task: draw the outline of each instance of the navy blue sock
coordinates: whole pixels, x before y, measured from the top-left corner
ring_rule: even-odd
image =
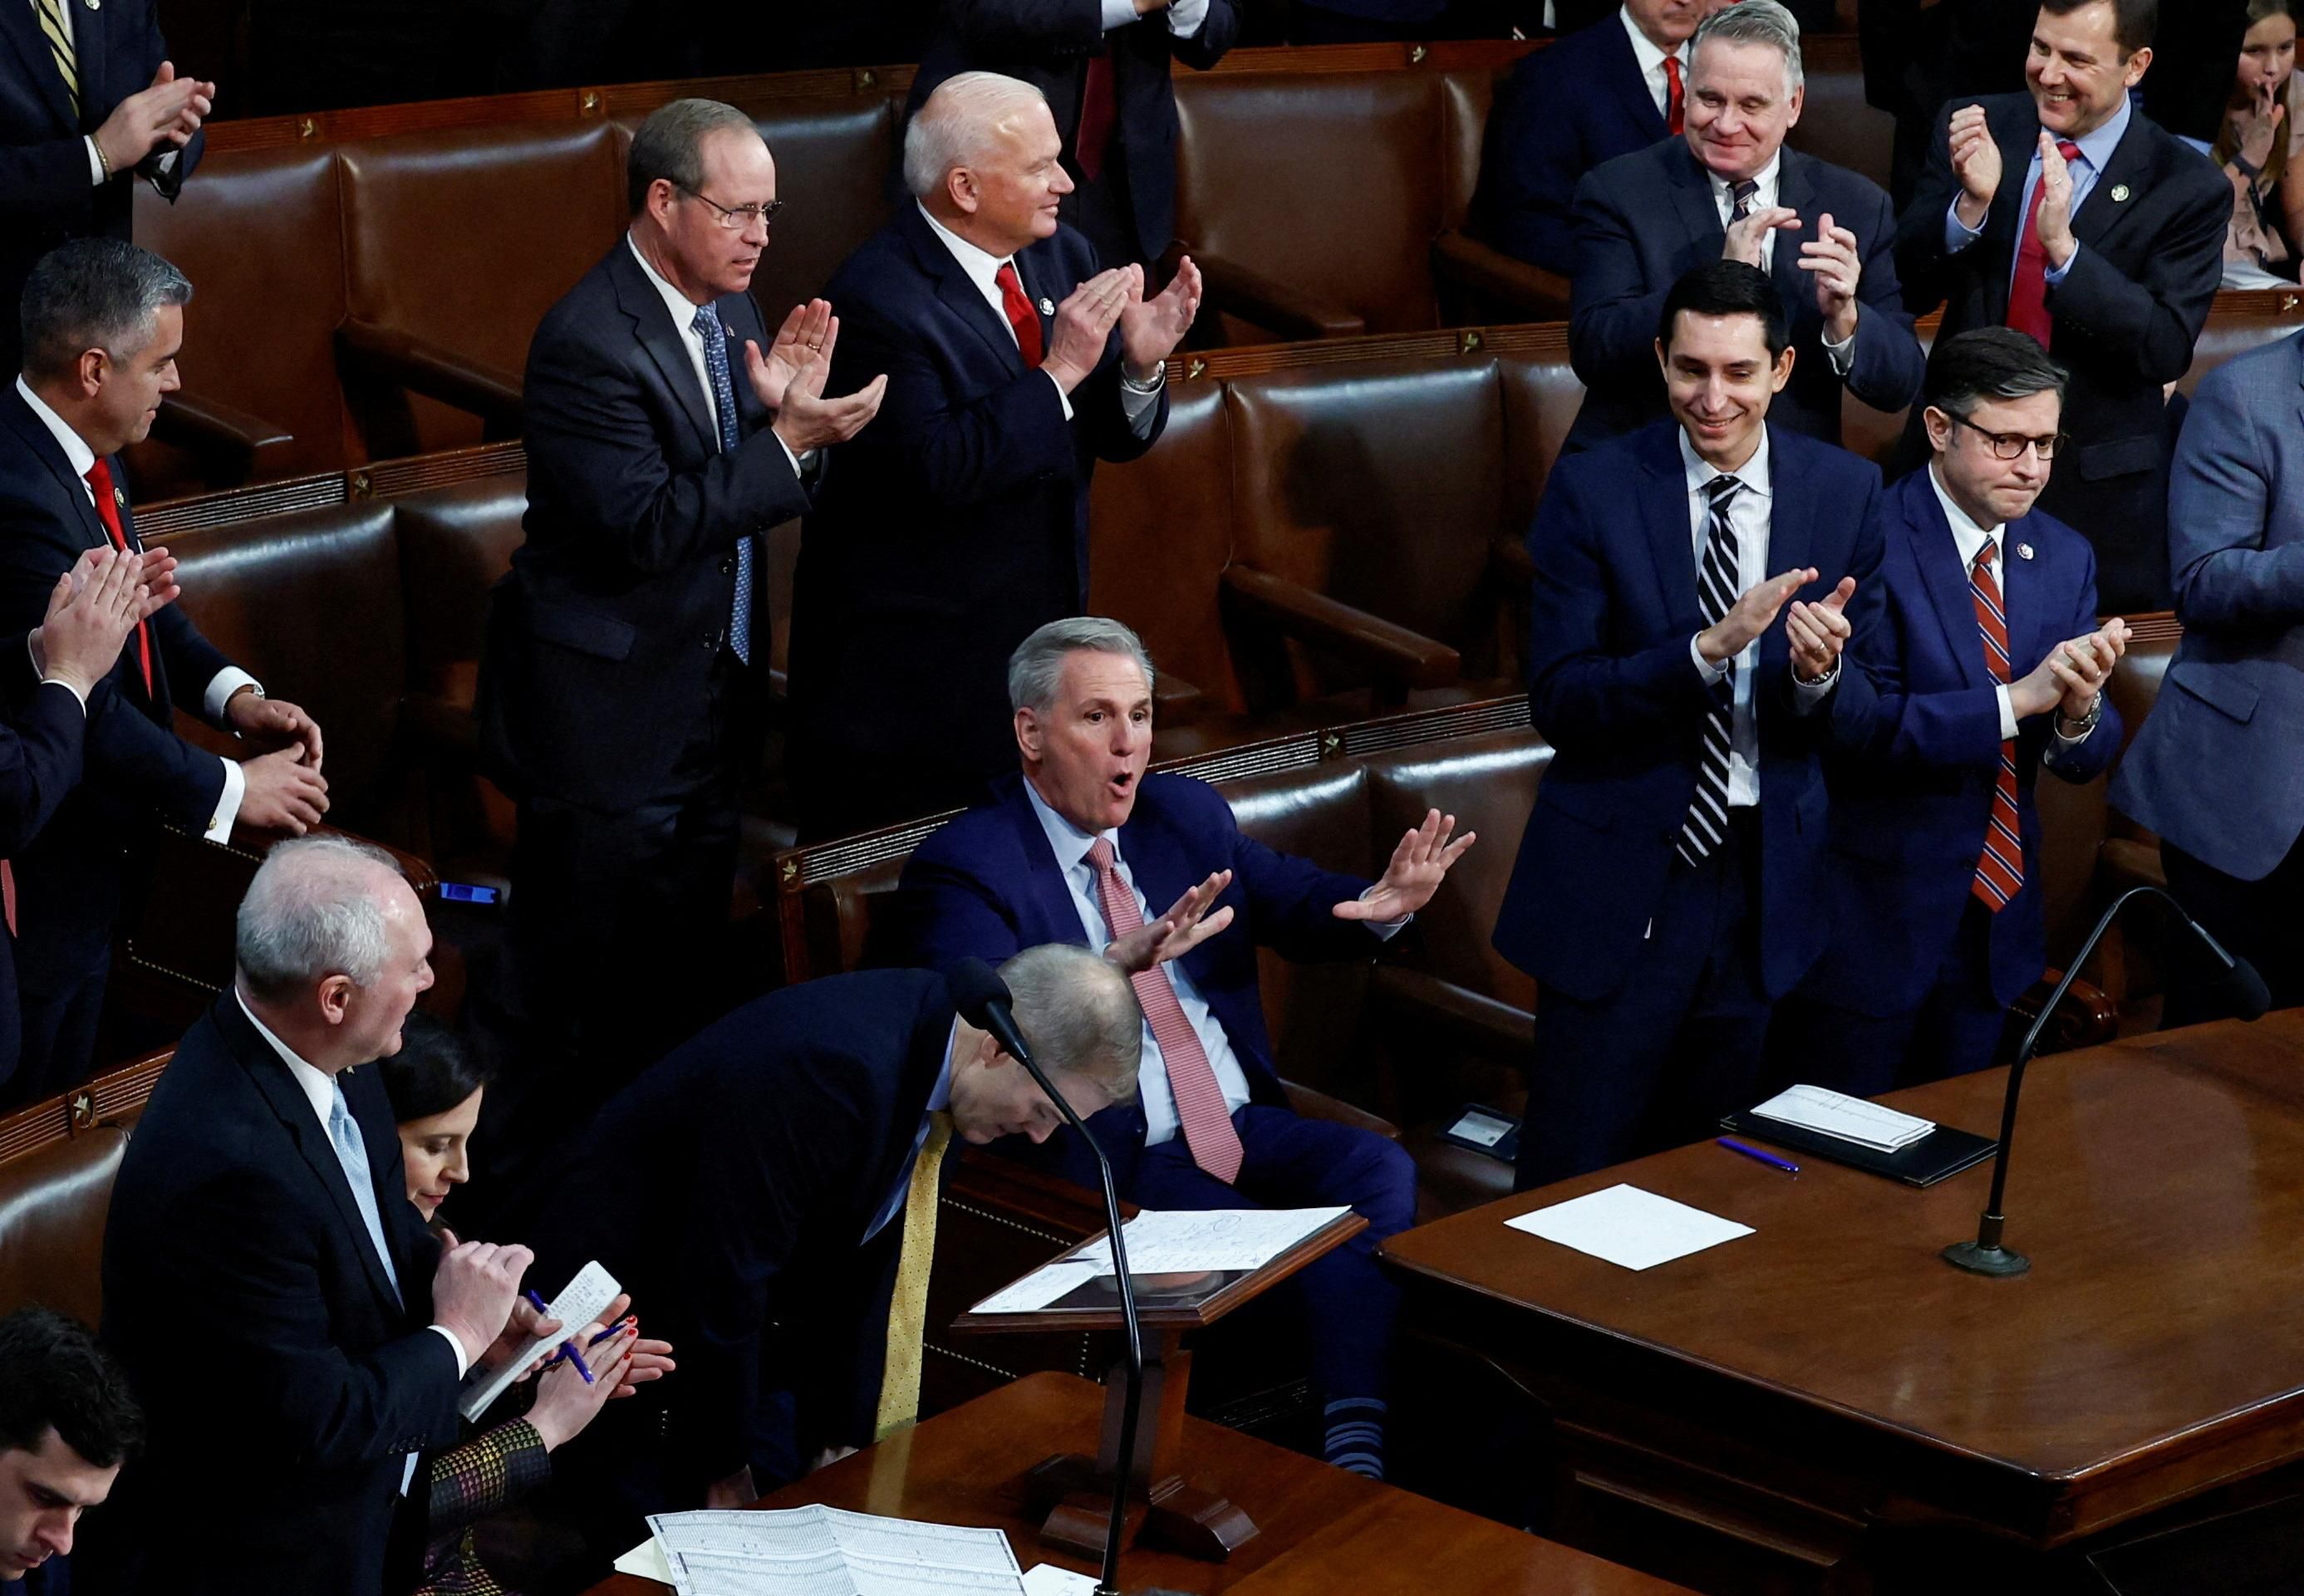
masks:
[[[1388,1407],[1385,1400],[1370,1398],[1333,1399],[1325,1406],[1325,1460],[1330,1464],[1381,1481],[1385,1476],[1384,1450],[1384,1427]]]

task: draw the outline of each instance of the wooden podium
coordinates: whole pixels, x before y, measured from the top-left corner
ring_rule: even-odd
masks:
[[[1187,1332],[1213,1324],[1365,1229],[1366,1220],[1348,1211],[1258,1269],[1210,1271],[1189,1276],[1132,1274],[1144,1342],[1144,1372],[1132,1457],[1125,1460],[1131,1503],[1123,1545],[1147,1544],[1219,1562],[1258,1532],[1249,1513],[1213,1485],[1186,1479],[1182,1457],[1191,1353],[1182,1344]],[[1042,1542],[1091,1558],[1101,1554],[1105,1542],[1114,1485],[1122,1468],[1121,1436],[1129,1398],[1125,1349],[1105,1379],[1105,1398],[1097,1456],[1064,1452],[1046,1457],[1008,1487],[1037,1520]],[[1113,1276],[1105,1275],[1045,1308],[1020,1313],[965,1313],[952,1326],[959,1333],[1037,1333],[1124,1330]],[[1101,1232],[1055,1260],[1059,1262],[1103,1239]],[[1111,1300],[1080,1300],[1094,1291]]]

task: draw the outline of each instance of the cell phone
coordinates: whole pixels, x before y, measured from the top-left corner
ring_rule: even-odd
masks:
[[[443,881],[439,884],[439,895],[443,900],[489,905],[501,902],[501,894],[498,889],[486,886]]]
[[[1521,1121],[1481,1104],[1465,1104],[1440,1133],[1441,1139],[1509,1163],[1515,1161]]]

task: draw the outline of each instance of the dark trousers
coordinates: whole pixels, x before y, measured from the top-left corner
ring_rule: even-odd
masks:
[[[1932,984],[1916,1006],[1899,1013],[1875,1017],[1834,1004],[1826,994],[1799,991],[1779,1003],[1767,1039],[1767,1091],[1796,1084],[1813,1084],[1863,1098],[1989,1067],[2005,1025],[2007,1009],[1995,998],[1990,977],[1991,911],[1971,897]]]
[[[1585,1001],[1548,988],[1539,989],[1529,1097],[1515,1176],[1516,1189],[1527,1190],[1714,1133],[1721,1114],[1750,1104],[1759,1076],[1769,1010],[1758,975],[1759,822],[1756,809],[1732,810],[1730,842],[1692,868],[1676,859],[1651,926],[1625,982],[1608,997]]]
[[[1377,1245],[1414,1223],[1415,1166],[1397,1143],[1362,1128],[1298,1115],[1286,1108],[1250,1102],[1232,1115],[1244,1153],[1238,1182],[1228,1186],[1198,1168],[1182,1135],[1143,1151],[1125,1187],[1129,1199],[1155,1210],[1203,1211],[1247,1207],[1350,1206],[1369,1222],[1366,1230],[1300,1271],[1286,1285],[1300,1296],[1310,1330],[1312,1377],[1324,1400],[1387,1396],[1388,1364],[1401,1290],[1375,1261]]]
[[[2304,1004],[2304,922],[2297,915],[2300,893],[2304,893],[2304,841],[2298,845],[2262,880],[2248,882],[2224,874],[2163,839],[2161,853],[2169,889],[2183,908],[2230,952],[2250,962],[2266,981],[2275,1009]],[[2230,1017],[2231,1010],[2205,990],[2210,959],[2187,935],[2173,935],[2168,942],[2171,960],[2162,1026],[2173,1028]]]

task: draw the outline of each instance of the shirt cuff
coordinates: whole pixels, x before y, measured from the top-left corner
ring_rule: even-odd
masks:
[[[2018,736],[2018,721],[2013,710],[2009,687],[2005,684],[1995,684],[1995,690],[2000,731],[2000,739],[2003,743],[2012,740]]]
[[[1836,343],[1826,339],[1822,347],[1835,374],[1844,380],[1852,368],[1855,335],[1852,332],[1847,339]]]
[[[92,187],[101,186],[106,180],[107,174],[104,162],[93,136],[86,136],[83,140],[86,148]]]
[[[774,434],[771,428],[771,434],[775,436],[792,467],[796,476],[804,479],[821,460],[821,451],[814,450],[796,453],[779,434]]]
[[[1139,20],[1133,0],[1101,0],[1101,18],[1103,30],[1108,31],[1132,24]]]
[[[72,694],[79,704],[84,715],[87,712],[87,700],[77,687],[68,681],[58,678],[50,677],[43,679],[42,685],[55,685]]]
[[[243,687],[262,690],[258,680],[240,667],[227,665],[211,680],[205,691],[202,703],[206,719],[221,729],[224,726],[225,707],[231,697]]]
[[[2044,282],[2050,286],[2059,285],[2066,278],[2080,258],[2080,247],[2076,241],[2073,252],[2061,266],[2049,268],[2044,273]]]
[[[1948,253],[1957,253],[1974,244],[1982,235],[1983,227],[1970,228],[1959,218],[1957,208],[1960,198],[1956,196],[1945,213],[1945,249]]]
[[[2051,722],[2054,743],[2059,751],[2068,751],[2081,745],[2093,734],[2100,722],[2088,726],[2077,736],[2069,736],[2061,730],[2062,714],[2060,705],[2057,711],[2052,712],[2057,718]]]
[[[457,1363],[459,1381],[462,1380],[468,1372],[470,1360],[459,1337],[445,1326],[438,1323],[432,1323],[426,1328],[444,1337],[453,1351]]]
[[[1381,941],[1388,942],[1415,917],[1412,913],[1393,920],[1383,922],[1363,922]],[[1360,901],[1367,901],[1377,889],[1374,884],[1359,895]]]
[[[1196,36],[1204,23],[1209,6],[1209,0],[1173,0],[1167,13],[1169,29],[1173,36],[1179,38],[1190,38]]]
[[[1805,715],[1810,713],[1821,703],[1836,684],[1841,672],[1842,662],[1836,657],[1827,673],[1822,678],[1812,682],[1801,680],[1795,671],[1792,677],[1793,709],[1796,714]]]
[[[223,786],[217,802],[216,808],[203,833],[206,840],[221,844],[228,842],[238,812],[244,799],[246,782],[245,775],[238,763],[229,759],[219,759],[223,769]]]
[[[1064,419],[1068,424],[1073,418],[1073,410],[1069,396],[1059,381],[1051,374],[1049,379],[1058,393]]]
[[[1121,401],[1124,417],[1132,434],[1140,438],[1148,435],[1153,419],[1156,414],[1159,397],[1165,384],[1165,362],[1148,386],[1139,386],[1123,376],[1121,384]]]
[[[1692,635],[1690,646],[1690,658],[1707,683],[1716,684],[1726,680],[1734,667],[1734,656],[1716,663],[1707,661],[1701,654],[1698,638]]]

